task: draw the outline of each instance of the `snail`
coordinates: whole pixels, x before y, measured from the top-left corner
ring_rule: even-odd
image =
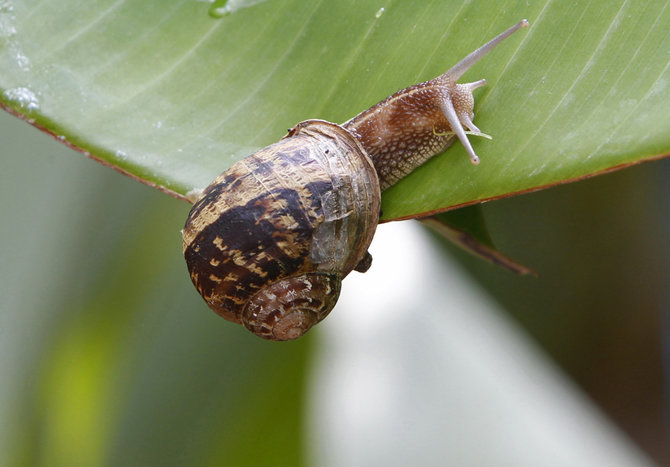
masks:
[[[298,123],[279,141],[237,162],[206,187],[189,213],[183,232],[183,250],[192,281],[210,308],[225,319],[242,324],[253,333],[266,339],[283,341],[298,338],[329,314],[338,299],[342,280],[353,270],[364,272],[370,267],[372,258],[368,252],[380,215],[381,193],[433,156],[442,152],[458,138],[465,147],[473,165],[479,162],[465,131],[480,132],[473,122],[473,90],[484,85],[486,80],[463,84],[455,83],[470,67],[503,40],[529,22],[523,20],[467,56],[442,75],[399,91],[341,125],[321,120],[308,120]]]

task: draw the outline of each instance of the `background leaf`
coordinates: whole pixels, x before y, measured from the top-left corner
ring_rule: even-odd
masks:
[[[420,219],[422,223],[447,240],[481,259],[497,265],[517,274],[529,274],[538,275],[530,268],[517,262],[513,259],[496,250],[486,228],[481,205],[474,205],[469,207],[433,215]]]
[[[509,39],[462,79],[488,78],[489,86],[477,92],[477,124],[495,139],[474,143],[484,163],[474,170],[458,144],[449,151],[449,157],[438,157],[385,194],[383,208],[385,219],[405,217],[526,191],[670,153],[670,134],[665,113],[668,106],[667,24],[670,20],[670,8],[661,0],[644,3],[581,1],[568,8],[556,2],[470,2],[438,1],[421,3],[376,1],[310,2],[286,0],[230,2],[230,14],[217,18],[208,14],[210,4],[188,0],[173,2],[117,2],[107,5],[66,1],[55,6],[27,0],[3,3],[0,12],[0,87],[3,105],[96,158],[142,180],[179,195],[205,185],[232,162],[277,139],[294,123],[312,117],[342,122],[399,88],[436,76],[479,45],[525,16],[532,27]]]

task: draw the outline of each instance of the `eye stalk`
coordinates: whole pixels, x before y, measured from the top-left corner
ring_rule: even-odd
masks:
[[[474,99],[471,92],[487,83],[484,79],[469,83],[457,84],[457,80],[471,67],[496,46],[516,31],[529,25],[528,20],[523,20],[472,52],[440,76],[428,81],[401,90],[343,124],[343,126],[357,137],[372,159],[379,176],[382,190],[387,189],[432,157],[444,151],[458,138],[464,146],[472,163],[476,165],[480,161],[467,137],[466,131],[482,133],[473,122]]]

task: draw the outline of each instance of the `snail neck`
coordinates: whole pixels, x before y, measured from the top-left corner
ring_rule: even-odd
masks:
[[[472,122],[474,101],[472,94],[472,90],[486,83],[482,80],[475,83],[450,85],[444,82],[441,76],[430,81],[415,85],[396,93],[343,124],[343,127],[357,138],[370,157],[378,174],[382,191],[393,185],[431,158],[447,149],[456,139],[462,136],[470,150],[473,162],[477,163],[478,159],[468,141],[463,128],[478,131]]]

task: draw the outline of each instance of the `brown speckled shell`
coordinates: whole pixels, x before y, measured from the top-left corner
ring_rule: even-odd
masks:
[[[226,319],[243,324],[261,337],[282,340],[298,337],[314,324],[303,325],[301,317],[297,315],[285,322],[296,322],[302,331],[273,330],[287,307],[317,308],[315,323],[326,316],[337,300],[341,280],[361,262],[367,262],[366,252],[375,232],[380,210],[380,192],[378,179],[372,163],[359,143],[347,130],[336,124],[318,120],[308,120],[295,126],[285,138],[236,163],[208,186],[189,214],[183,233],[183,250],[192,281],[211,308]],[[270,304],[282,310],[269,309]]]

